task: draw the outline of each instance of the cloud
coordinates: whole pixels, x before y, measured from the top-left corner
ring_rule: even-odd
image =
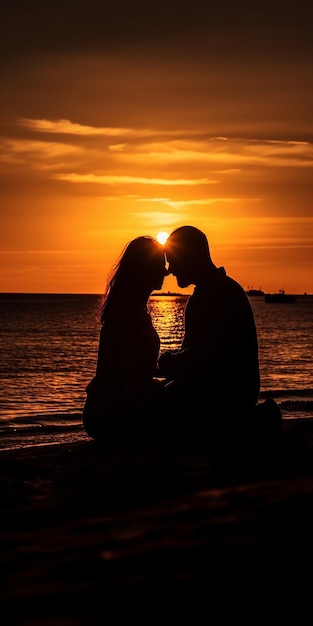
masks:
[[[179,208],[197,206],[207,206],[220,203],[234,203],[243,202],[246,200],[242,198],[234,198],[215,197],[211,198],[207,198],[184,200],[176,200],[174,201],[168,198],[139,198],[134,201],[143,202],[162,203],[169,206],[173,208]],[[260,200],[255,198],[249,198],[248,201],[253,202]]]
[[[79,174],[90,175],[90,182],[102,182],[91,179],[93,170],[110,169],[110,158],[115,168],[120,164],[124,168],[126,163],[129,167],[139,165],[144,168],[162,166],[170,164],[184,165],[210,166],[210,175],[239,170],[245,165],[249,166],[284,167],[288,165],[296,168],[313,166],[313,144],[307,141],[251,138],[210,136],[190,129],[182,129],[171,131],[153,128],[141,128],[97,127],[74,123],[66,119],[57,120],[20,118],[18,124],[36,133],[60,134],[67,137],[67,141],[50,141],[47,137],[33,140],[21,138],[2,140],[0,146],[0,158],[7,160],[25,155],[29,163],[31,157],[36,162],[46,159],[48,164],[54,158],[62,156],[67,158],[67,170],[74,170],[73,174],[60,172],[60,178],[74,181],[74,171],[77,183]],[[104,144],[100,137],[119,140],[114,144],[108,142]],[[92,143],[83,142],[84,138],[94,138]],[[204,183],[208,184],[208,176],[202,177]],[[159,177],[155,177],[155,184],[166,184],[158,182]],[[151,178],[146,176],[138,178]]]
[[[150,185],[173,186],[193,186],[209,184],[211,181],[205,178],[197,179],[186,179],[182,178],[178,179],[170,179],[150,178],[130,176],[120,175],[96,175],[92,174],[82,175],[71,173],[69,174],[59,174],[55,177],[59,179],[77,183],[91,183],[115,185],[132,184]]]
[[[64,158],[75,157],[81,152],[81,148],[75,146],[57,142],[48,142],[35,140],[13,139],[6,139],[0,138],[0,161],[6,163],[19,164],[25,164],[29,167],[46,168],[49,163],[52,168],[52,160],[61,158],[64,165]]]
[[[162,135],[170,137],[176,137],[182,135],[190,134],[192,131],[180,130],[159,130],[148,128],[107,127],[102,127],[92,126],[74,123],[67,119],[52,120],[42,119],[20,118],[16,122],[21,126],[37,132],[64,134],[79,136],[96,136],[119,137],[141,138],[150,139],[148,138]]]

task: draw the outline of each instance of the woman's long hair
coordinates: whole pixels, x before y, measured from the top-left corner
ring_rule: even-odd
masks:
[[[98,313],[98,318],[103,324],[111,308],[113,302],[120,297],[129,295],[135,291],[139,291],[147,287],[157,264],[160,260],[160,256],[164,254],[163,247],[159,244],[157,240],[149,236],[139,236],[128,243],[125,247],[116,263],[113,266],[104,294],[103,301]]]

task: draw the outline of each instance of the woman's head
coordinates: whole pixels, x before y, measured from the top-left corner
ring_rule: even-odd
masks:
[[[150,236],[140,236],[128,242],[113,269],[111,276],[107,284],[102,312],[106,309],[108,304],[113,298],[125,296],[147,296],[155,289],[161,289],[164,280],[164,276],[168,273],[165,267],[165,256],[163,246]]]
[[[121,288],[131,289],[151,286],[151,289],[160,289],[162,285],[166,271],[165,268],[165,257],[163,247],[154,238],[147,236],[141,236],[134,239],[127,244],[114,269],[113,275],[115,279],[119,281]]]

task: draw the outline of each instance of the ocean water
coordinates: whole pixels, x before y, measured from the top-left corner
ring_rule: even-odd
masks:
[[[0,400],[0,448],[21,447],[87,438],[82,428],[81,414],[85,399],[85,387],[95,372],[100,326],[95,316],[101,302],[101,296],[94,295],[0,294],[0,344],[1,354],[0,367],[1,377]],[[313,369],[312,365],[313,347],[313,296],[299,296],[295,303],[281,304],[267,304],[262,297],[250,297],[254,312],[258,331],[261,375],[261,398],[274,397],[281,407],[284,419],[313,416]],[[150,298],[149,309],[161,341],[161,350],[179,348],[183,334],[183,317],[187,296],[156,295]]]

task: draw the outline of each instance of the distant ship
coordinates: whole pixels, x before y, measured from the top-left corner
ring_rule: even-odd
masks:
[[[251,288],[246,291],[246,294],[249,296],[264,296],[264,291],[261,289],[255,289]]]
[[[296,301],[297,300],[297,296],[292,294],[286,294],[284,290],[285,289],[280,289],[279,292],[271,294],[267,293],[264,297],[265,298],[265,302],[270,303],[292,303]]]
[[[156,291],[152,292],[151,296],[166,296],[185,297],[189,297],[190,294],[187,294],[179,292],[170,292],[172,291],[162,292],[161,292]]]

